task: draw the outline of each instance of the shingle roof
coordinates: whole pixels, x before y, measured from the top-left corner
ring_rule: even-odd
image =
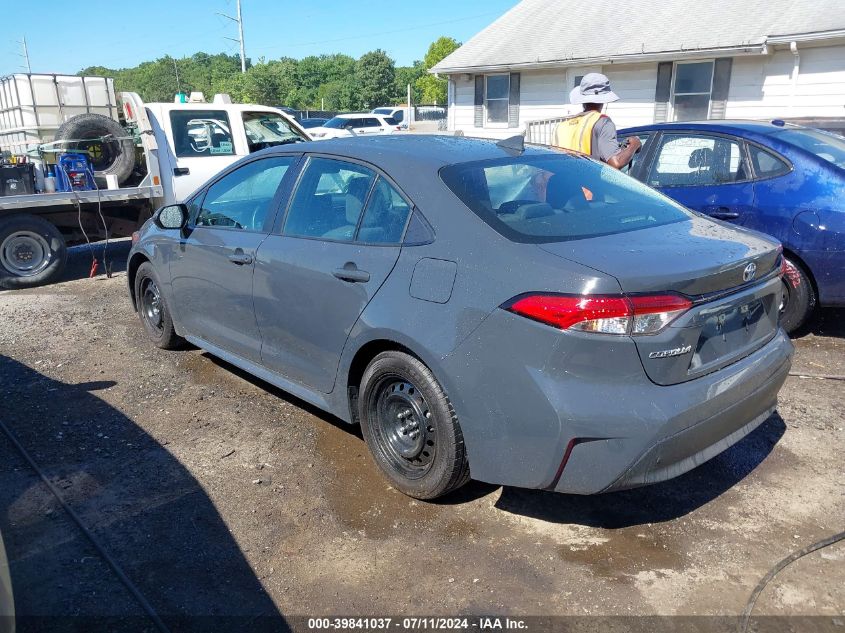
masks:
[[[627,0],[524,0],[435,66],[431,72],[459,72],[488,67],[527,65],[629,56],[633,57],[694,49],[715,49],[762,45],[769,37],[832,31],[845,29],[845,1],[837,0]]]

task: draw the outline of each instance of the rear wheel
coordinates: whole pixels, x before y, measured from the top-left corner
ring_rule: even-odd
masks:
[[[781,325],[787,333],[791,333],[799,329],[807,320],[814,310],[816,303],[816,296],[808,276],[799,265],[786,258],[785,263],[785,272],[782,279],[782,300],[780,314]]]
[[[5,289],[27,288],[51,283],[58,280],[65,268],[67,257],[67,249],[62,235],[54,225],[40,217],[32,215],[16,215],[0,220],[0,288]]]
[[[461,430],[450,402],[432,373],[422,362],[410,355],[399,351],[387,351],[376,356],[367,368],[362,379],[359,403],[362,431],[377,464],[397,489],[410,496],[421,499],[433,499],[458,488],[469,480],[469,469]]]
[[[176,349],[184,345],[184,340],[175,333],[172,317],[168,306],[161,292],[161,286],[153,267],[149,262],[144,262],[137,270],[134,284],[136,305],[140,319],[151,341],[157,346],[163,349]]]

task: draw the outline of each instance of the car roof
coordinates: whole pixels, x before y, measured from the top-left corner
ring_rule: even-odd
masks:
[[[358,113],[346,113],[338,114],[333,118],[350,118],[371,117],[375,114],[371,112],[360,112]],[[378,116],[377,114],[374,116]]]
[[[785,124],[778,124],[768,121],[744,120],[708,120],[704,121],[672,122],[657,123],[621,129],[620,134],[662,130],[666,131],[679,130],[691,130],[709,132],[718,132],[729,133],[742,136],[769,136],[773,133],[785,129]]]
[[[446,165],[474,161],[509,157],[515,155],[514,151],[498,146],[495,140],[441,135],[403,134],[391,135],[345,137],[279,146],[264,151],[271,153],[290,153],[307,152],[331,154],[372,163],[393,176],[402,170],[412,174],[422,167],[426,167],[437,170]],[[561,154],[554,150],[526,145],[524,155]]]

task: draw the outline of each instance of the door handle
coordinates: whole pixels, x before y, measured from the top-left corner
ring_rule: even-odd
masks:
[[[739,218],[739,213],[730,209],[729,207],[720,206],[718,207],[709,207],[707,210],[707,214],[717,219],[730,220]]]
[[[173,170],[173,174],[176,176],[188,175],[191,173],[190,172],[189,168],[185,167],[175,167]]]
[[[238,248],[228,257],[229,261],[237,265],[247,265],[253,263],[253,258],[251,255],[244,253],[242,249]]]
[[[370,281],[370,276],[369,272],[358,269],[354,263],[349,263],[342,268],[335,269],[332,274],[337,278],[343,281],[354,283],[364,283]]]

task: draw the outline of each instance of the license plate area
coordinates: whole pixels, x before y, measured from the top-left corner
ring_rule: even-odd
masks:
[[[777,328],[778,307],[776,304],[777,294],[768,294],[763,296],[745,297],[709,310],[704,310],[699,314],[700,334],[689,367],[689,373],[694,374],[705,371],[711,366],[719,364],[753,349],[773,335]]]

